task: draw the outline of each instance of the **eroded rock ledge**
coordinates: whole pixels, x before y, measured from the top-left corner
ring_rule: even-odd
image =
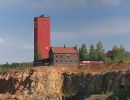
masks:
[[[52,66],[46,67],[40,67],[19,71],[15,71],[7,73],[0,74],[0,99],[5,100],[54,100],[94,100],[94,98],[92,99],[91,98],[91,95],[95,95],[96,98],[100,98],[100,100],[104,100],[106,99],[111,100],[109,96],[105,94],[110,93],[112,93],[112,96],[116,96],[122,98],[124,98],[119,94],[123,94],[126,99],[130,97],[130,91],[129,93],[130,87],[130,63],[126,62],[128,63],[111,64],[107,65],[105,64],[101,65],[89,66],[56,66],[50,67]],[[102,95],[101,97],[97,95]]]

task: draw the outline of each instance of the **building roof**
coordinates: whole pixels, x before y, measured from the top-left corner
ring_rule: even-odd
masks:
[[[78,54],[78,50],[72,47],[52,47],[53,53],[66,54]]]

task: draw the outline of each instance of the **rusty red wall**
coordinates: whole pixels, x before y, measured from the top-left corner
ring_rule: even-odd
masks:
[[[48,59],[49,57],[50,43],[50,17],[47,17],[41,16],[39,17],[34,18],[34,58],[35,62],[37,60],[42,60],[37,58],[36,59],[36,54],[37,56],[39,51],[42,57],[42,59]]]

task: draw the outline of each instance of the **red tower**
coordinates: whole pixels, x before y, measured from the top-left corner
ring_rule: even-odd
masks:
[[[49,58],[50,43],[50,17],[44,17],[44,15],[40,15],[42,16],[36,17],[34,19],[34,61],[45,60]]]

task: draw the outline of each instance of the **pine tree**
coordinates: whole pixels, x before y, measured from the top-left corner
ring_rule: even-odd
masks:
[[[91,61],[95,61],[97,57],[96,50],[93,44],[90,45],[89,56],[89,60]]]
[[[88,54],[87,49],[85,44],[82,44],[81,48],[79,50],[79,56],[80,60],[83,60],[81,61],[86,60],[87,60],[87,58]]]
[[[105,59],[105,51],[103,45],[104,44],[100,41],[99,41],[96,46],[97,48],[96,47],[97,59],[96,60],[100,61],[104,61]]]

